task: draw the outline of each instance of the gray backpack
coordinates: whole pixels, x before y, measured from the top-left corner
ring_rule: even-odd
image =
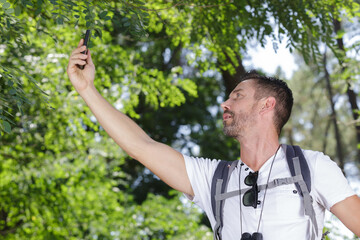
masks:
[[[311,177],[309,167],[300,147],[282,144],[282,148],[284,149],[291,174],[292,177],[275,179],[267,184],[268,189],[283,185],[292,184],[294,183],[303,199],[305,215],[309,216],[312,223],[312,229],[311,240],[314,240],[318,233],[318,228],[312,203],[314,199],[310,196],[311,188]],[[221,233],[223,226],[223,213],[224,201],[228,198],[240,195],[251,188],[242,189],[230,192],[226,192],[228,183],[232,172],[238,164],[238,160],[234,161],[220,161],[213,176],[211,188],[211,201],[213,213],[216,221],[216,224],[214,228],[214,240],[221,240]],[[259,191],[260,191],[266,188],[266,184],[257,186]]]

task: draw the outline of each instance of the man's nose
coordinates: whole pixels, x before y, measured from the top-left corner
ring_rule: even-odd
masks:
[[[223,111],[228,110],[230,109],[229,104],[227,99],[226,101],[220,104],[223,110]]]

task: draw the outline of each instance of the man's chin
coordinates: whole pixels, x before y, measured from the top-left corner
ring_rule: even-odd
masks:
[[[223,131],[224,135],[228,136],[229,137],[236,138],[238,136],[237,132],[232,129],[230,128],[232,127],[228,127],[224,126]]]

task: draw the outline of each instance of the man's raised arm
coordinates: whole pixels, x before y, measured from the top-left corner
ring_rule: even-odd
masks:
[[[90,50],[87,55],[80,53],[87,48],[81,44],[84,44],[82,39],[77,47],[72,53],[69,60],[67,71],[69,78],[76,90],[88,105],[100,124],[117,144],[133,158],[137,160],[149,169],[161,179],[170,186],[175,189],[193,196],[193,192],[186,170],[185,163],[183,157],[179,152],[164,144],[157,142],[152,139],[132,120],[124,114],[118,111],[101,96],[94,86],[95,71],[95,67],[92,61]],[[79,69],[76,65],[85,65],[83,70]]]

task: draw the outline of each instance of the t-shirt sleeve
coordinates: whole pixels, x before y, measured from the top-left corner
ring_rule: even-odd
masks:
[[[196,204],[201,208],[206,211],[205,206],[211,206],[211,200],[210,195],[212,178],[216,168],[220,160],[213,160],[205,158],[190,157],[185,155],[183,155],[185,162],[187,172],[192,188],[193,188],[194,196],[190,196],[186,194],[185,195],[188,199],[192,201]]]
[[[313,175],[314,179],[314,184],[318,199],[315,199],[328,210],[335,204],[355,194],[341,170],[334,161],[333,161],[327,156],[320,152],[316,152],[315,162],[315,170]]]

